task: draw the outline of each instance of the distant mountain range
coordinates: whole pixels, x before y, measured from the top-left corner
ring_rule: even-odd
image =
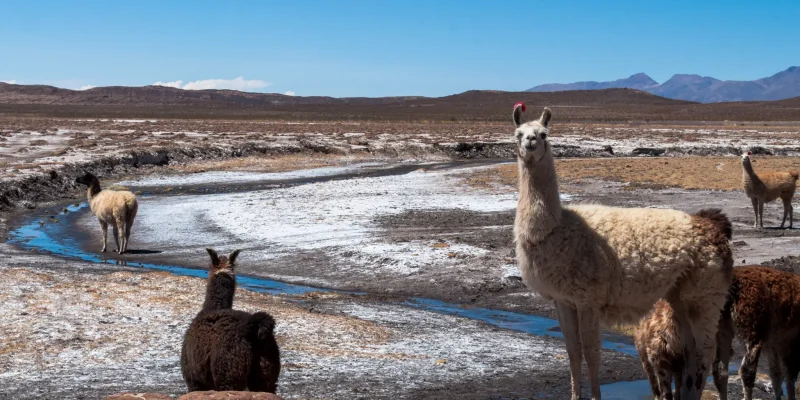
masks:
[[[373,98],[339,98],[320,96],[307,97],[270,93],[253,93],[230,90],[189,90],[160,86],[128,87],[117,86],[92,88],[87,90],[72,90],[40,85],[19,85],[0,82],[0,119],[5,115],[39,116],[90,119],[100,118],[207,119],[241,119],[332,120],[459,121],[497,121],[510,122],[510,110],[516,102],[523,101],[528,107],[531,118],[536,117],[544,106],[551,107],[559,122],[666,121],[800,121],[800,96],[785,100],[742,103],[730,102],[706,104],[667,98],[638,89],[622,88],[544,92],[508,92],[492,90],[474,90],[443,97],[408,96]],[[454,123],[453,134],[466,129],[482,129]],[[630,79],[644,81],[649,79],[643,74]]]
[[[711,77],[705,77],[693,74],[676,74],[661,85],[644,73],[638,73],[624,79],[604,82],[587,81],[564,84],[546,84],[537,86],[527,90],[529,92],[550,92],[576,90],[594,90],[614,88],[630,88],[644,91],[667,98],[706,103],[740,101],[761,101],[780,100],[800,96],[800,67],[792,66],[785,70],[768,77],[752,81],[724,81]]]

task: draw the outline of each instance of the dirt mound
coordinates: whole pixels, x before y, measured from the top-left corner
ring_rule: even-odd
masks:
[[[769,266],[781,270],[797,273],[800,273],[800,257],[796,256],[783,256],[779,258],[764,262],[760,265]]]

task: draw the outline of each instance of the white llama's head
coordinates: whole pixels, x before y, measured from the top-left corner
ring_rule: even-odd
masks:
[[[535,163],[541,161],[550,150],[550,146],[547,140],[549,132],[549,125],[552,114],[551,110],[545,107],[539,119],[525,123],[522,122],[522,115],[526,107],[521,101],[514,106],[513,116],[513,120],[516,127],[515,136],[518,157],[525,161],[529,161]]]
[[[742,163],[745,164],[749,164],[750,162],[750,158],[748,157],[752,155],[752,152],[748,151],[741,155]]]

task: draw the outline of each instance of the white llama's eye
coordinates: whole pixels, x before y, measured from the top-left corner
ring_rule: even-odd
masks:
[[[523,134],[523,132],[516,132],[516,136],[517,138],[521,138]]]
[[[542,132],[544,133],[540,133],[540,136],[542,140],[546,139],[548,135],[549,134]]]

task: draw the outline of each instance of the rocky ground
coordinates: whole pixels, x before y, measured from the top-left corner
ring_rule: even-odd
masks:
[[[14,227],[34,217],[46,224],[75,224],[72,233],[82,251],[97,254],[97,222],[77,212],[75,221],[55,214],[82,196],[71,180],[85,168],[140,192],[142,206],[132,240],[133,254],[121,258],[127,265],[149,262],[197,267],[205,264],[202,247],[210,244],[222,248],[245,247],[241,273],[319,286],[368,291],[367,296],[326,293],[274,296],[239,290],[236,306],[247,310],[265,309],[275,314],[286,367],[279,393],[287,398],[529,398],[544,394],[560,398],[568,389],[565,356],[558,340],[500,328],[477,320],[403,306],[402,300],[418,296],[480,307],[552,316],[552,307],[524,290],[515,271],[511,237],[515,191],[514,164],[450,163],[450,159],[507,157],[510,148],[505,125],[339,123],[322,125],[284,123],[168,121],[92,121],[20,119],[6,123],[2,171],[3,223]],[[158,391],[178,395],[183,389],[177,365],[177,351],[183,331],[201,302],[203,280],[123,266],[80,262],[3,245],[0,265],[8,283],[0,289],[0,372],[1,398],[91,398],[122,391]],[[736,158],[608,158],[623,155],[734,154],[753,145],[757,153],[794,154],[800,147],[792,128],[662,127],[555,125],[553,139],[561,155],[603,155],[596,160],[558,160],[565,201],[594,201],[611,205],[669,207],[691,211],[710,206],[721,207],[734,221],[737,266],[797,255],[797,230],[753,229],[749,203],[735,188]],[[603,382],[643,378],[637,359],[608,350],[604,355]],[[763,158],[764,167],[791,168],[794,159]],[[766,225],[777,226],[780,210],[774,204],[765,211]]]
[[[235,306],[240,309],[269,311],[279,321],[276,333],[282,350],[283,368],[278,392],[287,399],[388,398],[485,398],[497,395],[529,397],[537,393],[565,393],[566,352],[557,340],[501,329],[480,322],[387,303],[369,297],[319,293],[296,296],[272,296],[239,289]],[[0,288],[0,313],[4,318],[0,330],[0,384],[4,389],[0,398],[95,398],[122,391],[180,394],[185,391],[177,362],[183,333],[201,304],[205,280],[139,269],[69,261],[45,255],[25,253],[3,244],[2,251],[8,256],[0,266],[8,283]],[[606,350],[603,355],[609,368],[603,370],[603,381],[638,378],[633,357]]]
[[[151,166],[172,166],[251,156],[298,154],[314,155],[313,159],[342,158],[369,159],[411,159],[432,160],[486,158],[514,158],[511,143],[511,123],[475,122],[291,122],[269,121],[104,119],[62,119],[0,115],[0,207],[29,206],[36,202],[59,199],[74,193],[73,180],[79,169],[92,171],[102,177],[142,173]],[[620,124],[557,124],[557,115],[552,133],[555,152],[560,156],[681,155],[728,155],[751,149],[758,153],[793,155],[800,152],[800,142],[796,134],[800,127],[792,124],[752,124],[724,123],[669,126],[636,123]]]

